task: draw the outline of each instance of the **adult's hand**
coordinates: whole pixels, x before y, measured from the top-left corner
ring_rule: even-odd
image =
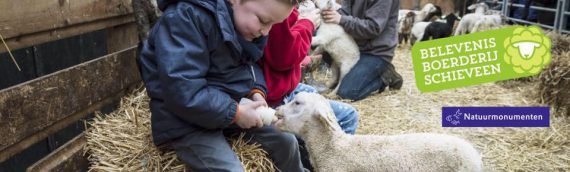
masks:
[[[330,23],[339,24],[341,19],[341,15],[335,10],[330,9],[326,10],[323,10],[322,13],[321,13],[325,23]]]

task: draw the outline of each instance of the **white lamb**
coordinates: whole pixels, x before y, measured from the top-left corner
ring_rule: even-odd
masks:
[[[485,12],[485,15],[503,15],[502,11],[494,10],[489,10]]]
[[[474,4],[468,7],[469,10],[475,10],[475,12],[473,13],[466,14],[466,15],[462,17],[461,21],[459,23],[454,35],[464,35],[462,34],[472,33],[472,29],[474,28],[476,22],[480,20],[485,14],[489,9],[489,7],[484,3],[477,3],[479,4]]]
[[[471,144],[464,140],[450,135],[422,133],[387,136],[371,135],[348,135],[342,131],[327,100],[319,94],[302,92],[296,95],[294,100],[278,108],[277,115],[281,118],[275,124],[279,130],[298,134],[305,141],[310,157],[311,164],[319,172],[373,171],[380,172],[476,172],[482,171],[482,160],[480,155]]]
[[[416,14],[415,17],[416,15],[415,21],[418,22],[423,21],[428,14],[432,12],[434,12],[438,9],[432,3],[428,3],[424,5],[424,6],[420,11],[414,10],[403,9],[399,11],[398,21],[400,21],[410,12],[412,12]]]
[[[497,29],[503,26],[505,18],[501,15],[484,15],[476,22],[475,23],[472,29],[472,33],[484,31],[489,30]]]
[[[411,36],[410,41],[411,45],[414,45],[415,43],[420,41],[420,39],[422,39],[425,32],[426,27],[432,22],[419,22],[414,24],[411,30]]]
[[[402,45],[402,43],[410,43],[409,38],[411,34],[411,30],[415,22],[415,19],[416,15],[414,12],[410,12],[400,21],[398,21],[398,34],[399,44]]]
[[[312,39],[312,46],[316,46],[314,53],[319,53],[326,51],[331,57],[333,61],[331,65],[332,75],[332,79],[326,83],[329,88],[334,88],[329,94],[329,96],[336,96],[340,85],[344,77],[354,66],[358,61],[360,57],[359,49],[356,43],[352,37],[344,31],[341,25],[326,23],[322,22],[319,27],[316,35]],[[299,8],[300,11],[307,11],[307,8],[331,9],[338,10],[341,6],[333,0],[315,0],[314,4],[310,1],[306,1],[301,4]]]
[[[398,23],[398,27],[399,43],[406,42],[408,41],[408,37],[410,37],[410,30],[413,26],[416,23],[421,22],[425,19],[428,14],[437,11],[437,8],[432,3],[428,3],[424,5],[424,7],[419,11],[415,10],[411,10],[405,9],[399,10]],[[413,45],[414,42],[410,40],[409,42]]]
[[[305,13],[310,12],[316,9],[316,7],[313,1],[311,0],[306,0],[308,1],[303,1],[299,3],[298,10],[299,14],[301,14]]]

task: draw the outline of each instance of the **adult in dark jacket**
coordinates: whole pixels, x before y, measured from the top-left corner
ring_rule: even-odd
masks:
[[[175,149],[178,157],[187,164],[192,171],[243,171],[240,161],[231,149],[224,137],[245,131],[247,137],[260,144],[269,154],[279,169],[283,171],[302,171],[297,142],[293,135],[279,132],[272,127],[264,127],[255,108],[266,104],[264,97],[266,92],[264,77],[259,67],[255,62],[262,57],[266,36],[272,24],[283,21],[291,12],[293,5],[291,0],[158,0],[158,6],[164,13],[151,30],[148,39],[144,42],[139,61],[141,72],[150,100],[151,119],[153,140],[156,145],[167,143]],[[237,105],[241,97],[250,97],[256,102],[246,105]]]
[[[341,25],[347,33],[353,37],[359,47],[360,53],[360,59],[344,78],[338,90],[338,95],[342,98],[354,100],[359,100],[363,99],[375,91],[383,92],[387,86],[391,89],[400,89],[402,85],[403,81],[401,77],[395,70],[393,65],[391,64],[398,41],[397,32],[397,21],[399,9],[399,0],[368,0],[364,1],[352,0],[344,0],[342,4],[342,8],[337,11],[331,10],[322,10],[323,19],[327,23],[333,23]]]

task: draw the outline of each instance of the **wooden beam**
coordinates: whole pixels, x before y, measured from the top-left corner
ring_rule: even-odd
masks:
[[[109,97],[118,96],[120,92],[135,84],[141,82],[135,58],[136,46],[130,48],[60,71],[0,91],[0,119],[1,123],[0,130],[0,162],[2,162],[40,140],[85,116],[90,112],[97,110],[93,108],[102,102],[109,101]]]
[[[21,36],[33,33],[52,30],[78,24],[92,22],[98,20],[120,16],[133,13],[131,0],[43,0],[20,0],[14,1],[4,0],[0,2],[0,11],[2,11],[2,15],[0,15],[0,33],[7,39]]]
[[[124,49],[129,47],[136,46],[138,42],[137,33],[137,27],[135,22],[124,24],[113,27],[107,28],[107,33],[106,37],[107,41],[107,52],[110,53],[116,52]]]
[[[87,142],[87,140],[84,134],[80,134],[57,149],[31,166],[27,168],[27,172],[35,172],[37,171],[46,172],[71,171],[87,171],[89,164],[87,158],[84,154]]]
[[[51,41],[57,40],[74,36],[94,31],[103,29],[134,22],[134,18],[132,14],[125,14],[127,15],[118,16],[84,23],[73,25],[68,26],[45,31],[37,32],[10,38],[5,40],[9,48],[13,51],[17,49],[23,48]],[[4,46],[0,46],[0,53],[3,53],[7,51]]]

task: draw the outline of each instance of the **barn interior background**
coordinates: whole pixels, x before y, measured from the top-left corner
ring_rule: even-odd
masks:
[[[87,139],[84,132],[89,126],[86,121],[93,122],[94,112],[99,111],[103,114],[113,113],[117,116],[128,114],[124,109],[141,106],[139,101],[121,104],[145,94],[140,91],[131,92],[141,84],[135,59],[138,39],[144,38],[148,25],[136,24],[141,21],[151,23],[156,19],[149,14],[154,12],[148,8],[147,0],[23,0],[15,1],[1,0],[0,5],[0,34],[3,40],[0,44],[0,129],[0,172],[23,171],[84,171],[90,168],[86,149]],[[551,31],[555,54],[552,65],[539,76],[525,79],[500,82],[421,95],[415,86],[409,48],[405,46],[398,48],[394,63],[406,81],[402,90],[378,94],[359,102],[349,102],[357,108],[361,115],[359,134],[396,134],[416,132],[438,132],[459,135],[474,143],[483,154],[486,167],[490,171],[570,171],[570,123],[568,112],[570,93],[570,37],[558,33],[570,33],[570,3],[566,0],[547,0],[531,4],[528,8],[535,10],[538,17],[526,20],[512,16],[512,10],[526,8],[524,3],[513,4],[506,1],[486,2],[491,6],[500,6],[499,11],[509,19],[509,23],[534,24]],[[451,106],[455,105],[480,106],[518,106],[553,105],[552,127],[544,129],[505,128],[475,129],[445,129],[440,127],[441,106]],[[429,2],[441,7],[443,14],[456,12],[462,15],[469,12],[465,8],[475,0],[401,0],[401,9],[419,9]],[[144,124],[144,118],[132,125]],[[140,110],[142,119],[148,111]],[[550,92],[547,88],[561,88]]]

